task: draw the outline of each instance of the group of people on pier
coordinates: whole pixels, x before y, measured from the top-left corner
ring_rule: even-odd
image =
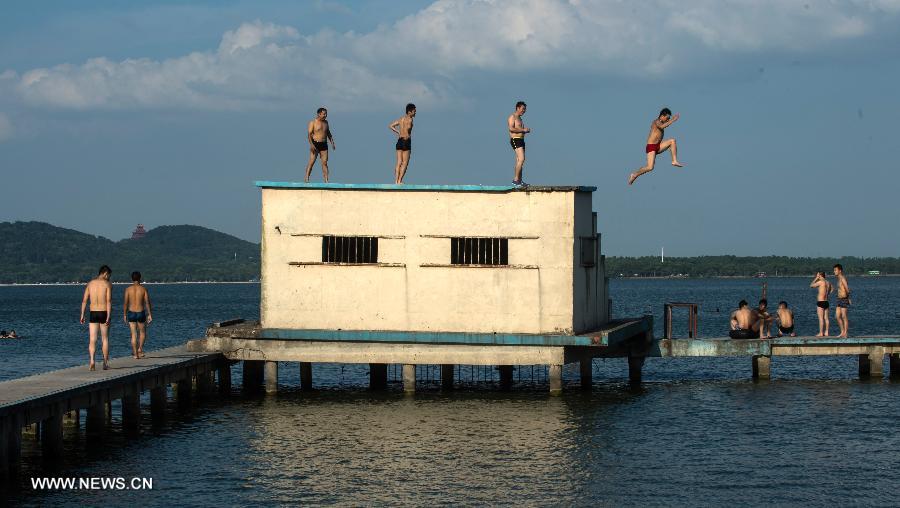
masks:
[[[670,150],[673,166],[684,167],[677,159],[677,147],[675,138],[664,139],[665,129],[680,118],[678,114],[673,115],[669,108],[663,108],[652,122],[645,147],[646,164],[629,175],[628,184],[632,185],[638,177],[654,169],[656,156]],[[329,183],[329,141],[333,150],[337,150],[328,119],[328,110],[324,107],[319,107],[316,113],[316,117],[309,122],[307,128],[307,140],[309,144],[309,157],[305,172],[305,182],[309,182],[316,159],[320,161],[324,182]],[[390,123],[388,127],[398,137],[395,144],[396,162],[394,169],[394,184],[401,185],[407,172],[411,154],[413,125],[416,114],[416,106],[410,102],[405,108],[405,114]],[[522,177],[525,160],[525,136],[531,133],[531,128],[525,126],[522,117],[528,109],[525,102],[517,101],[514,112],[507,117],[507,131],[510,146],[515,154],[514,177],[511,184],[518,189],[527,186]]]
[[[99,332],[102,340],[103,370],[109,370],[109,330],[112,314],[112,286],[110,282],[111,270],[109,266],[104,265],[99,268],[98,276],[86,285],[82,300],[80,324],[89,323],[89,370],[95,371],[96,340]],[[152,322],[152,308],[149,293],[142,283],[142,274],[135,270],[131,275],[132,283],[126,288],[123,298],[123,321],[129,325],[131,335],[132,357],[138,359],[145,357],[143,348],[146,338],[146,326]],[[86,320],[85,311],[89,312]]]
[[[731,328],[728,335],[733,339],[772,338],[771,329],[772,325],[778,323],[778,337],[787,336],[796,337],[793,311],[785,301],[780,301],[775,314],[769,314],[767,298],[763,297],[755,309],[751,309],[746,300],[741,300],[738,305],[738,309],[731,314]],[[824,271],[816,273],[809,287],[817,289],[816,303],[819,331],[816,337],[830,337],[829,297],[835,290],[834,286],[828,279]],[[848,311],[851,305],[851,292],[841,264],[834,264],[833,271],[837,287],[837,298],[835,315],[840,331],[839,338],[848,338]]]

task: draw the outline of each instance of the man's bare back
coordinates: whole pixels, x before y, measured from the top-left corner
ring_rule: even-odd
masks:
[[[134,284],[125,289],[125,302],[128,311],[135,312],[139,312],[144,311],[146,307],[148,294],[146,288],[138,284]]]
[[[413,129],[414,123],[413,118],[408,115],[404,115],[396,120],[390,125],[397,127],[395,131],[400,139],[407,139],[411,138],[411,133]]]
[[[755,313],[751,309],[744,307],[733,312],[732,319],[737,325],[739,329],[746,330],[752,329],[753,325],[756,321],[758,319]]]
[[[108,311],[107,303],[111,300],[111,293],[112,287],[109,281],[101,278],[97,278],[92,280],[88,283],[85,291],[87,294],[90,301],[89,311]]]
[[[779,308],[777,311],[779,323],[780,326],[786,328],[793,327],[793,314],[792,310],[785,308]]]

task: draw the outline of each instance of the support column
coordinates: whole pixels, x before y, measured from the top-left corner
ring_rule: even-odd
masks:
[[[300,362],[300,370],[301,386],[301,390],[312,390],[312,364],[309,362]]]
[[[754,379],[770,379],[770,375],[771,357],[763,355],[754,355],[752,358],[752,375]]]
[[[582,389],[591,389],[592,385],[592,358],[583,358],[580,362],[580,373],[581,385]]]
[[[264,362],[255,360],[245,360],[243,363],[243,384],[242,388],[245,393],[255,393],[259,391],[263,382],[264,374]]]
[[[214,391],[214,371],[207,371],[197,375],[197,391],[199,396],[207,396]]]
[[[122,401],[122,418],[123,428],[130,431],[137,431],[140,427],[140,388],[136,385],[126,386]]]
[[[562,392],[562,365],[549,365],[548,372],[549,387],[551,395],[560,395]]]
[[[62,453],[63,433],[63,413],[54,407],[53,413],[47,418],[41,421],[41,446],[44,459],[61,457]]]
[[[512,384],[513,380],[513,365],[500,365],[499,368],[500,383],[500,387],[505,390],[510,388]]]
[[[628,360],[629,382],[634,385],[639,385],[642,381],[642,369],[645,359],[643,356],[629,356]]]
[[[154,421],[159,421],[164,419],[166,410],[167,400],[167,386],[160,386],[150,389],[151,409],[151,416]]]
[[[278,361],[265,361],[264,368],[264,376],[265,392],[269,394],[277,393],[278,389]]]
[[[369,363],[370,389],[384,389],[387,385],[387,365],[380,363]]]
[[[96,432],[102,430],[106,424],[106,403],[102,400],[87,408],[85,425],[87,432]]]
[[[23,421],[21,415],[8,415],[10,416],[0,418],[0,425],[4,429],[0,433],[1,445],[6,452],[1,454],[6,458],[0,466],[0,471],[5,469],[7,478],[12,479],[16,478],[19,474],[21,467],[21,449]],[[0,481],[2,481],[3,472],[0,472]]]
[[[402,374],[403,386],[404,392],[409,393],[414,393],[416,389],[416,366],[413,364],[404,364],[402,370]]]
[[[889,355],[889,375],[891,379],[900,379],[900,353],[893,353]]]
[[[11,458],[9,452],[9,435],[11,432],[11,426],[8,422],[9,418],[5,417],[0,417],[0,485],[5,485],[10,479],[10,466]]]
[[[441,364],[441,381],[442,389],[449,390],[453,389],[454,385],[454,364]]]
[[[873,346],[868,348],[868,354],[859,354],[859,374],[861,378],[881,378],[883,374],[883,368],[884,348],[880,346]]]
[[[187,377],[176,382],[176,388],[175,393],[177,405],[179,411],[189,411],[191,404],[191,397],[192,381],[191,377]]]
[[[217,371],[218,379],[218,391],[221,396],[226,396],[230,395],[232,389],[231,376],[231,366],[227,361],[223,361],[218,367]]]

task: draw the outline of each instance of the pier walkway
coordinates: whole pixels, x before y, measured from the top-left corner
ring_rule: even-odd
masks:
[[[191,391],[195,383],[198,389],[207,389],[214,385],[214,372],[219,371],[219,390],[230,390],[230,363],[219,354],[190,352],[183,345],[147,353],[143,359],[115,358],[111,360],[111,369],[103,371],[99,362],[96,371],[89,371],[85,365],[29,376],[0,383],[0,485],[16,475],[19,467],[22,430],[26,425],[39,424],[42,453],[46,457],[59,456],[62,451],[63,421],[66,414],[73,415],[77,422],[80,409],[87,409],[86,424],[88,428],[105,424],[109,405],[113,400],[122,399],[122,427],[134,429],[140,426],[140,398],[143,391],[150,391],[151,413],[156,417],[165,411],[168,385],[174,384],[176,397],[180,406],[189,404]]]

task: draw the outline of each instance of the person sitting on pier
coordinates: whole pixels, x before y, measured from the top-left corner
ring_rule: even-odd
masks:
[[[781,337],[785,335],[796,337],[796,334],[794,330],[794,319],[793,312],[785,301],[781,301],[778,305],[777,313],[779,332],[778,336]]]
[[[760,323],[760,338],[770,338],[771,336],[770,332],[772,323],[775,321],[775,317],[770,314],[767,310],[767,299],[763,298],[759,302],[758,308],[756,310],[757,318]]]
[[[829,336],[829,304],[828,297],[833,290],[833,286],[827,279],[824,271],[819,271],[810,285],[811,288],[817,288],[817,312],[819,324],[819,332],[815,337],[825,337]]]
[[[738,309],[731,314],[731,329],[728,336],[733,339],[753,339],[760,336],[760,321],[757,313],[750,309],[746,300],[740,300]]]
[[[136,271],[131,274],[133,284],[125,290],[123,308],[125,322],[129,325],[131,333],[131,342],[134,359],[144,358],[143,346],[146,339],[146,326],[152,322],[152,309],[149,294],[145,287],[141,284],[141,273]]]
[[[98,276],[86,285],[81,306],[80,324],[85,324],[85,311],[89,300],[90,302],[89,329],[89,352],[90,358],[89,371],[95,371],[95,357],[97,333],[99,331],[102,338],[103,370],[109,370],[109,356],[108,333],[111,315],[111,294],[112,288],[110,282],[111,270],[106,264],[100,267]]]

